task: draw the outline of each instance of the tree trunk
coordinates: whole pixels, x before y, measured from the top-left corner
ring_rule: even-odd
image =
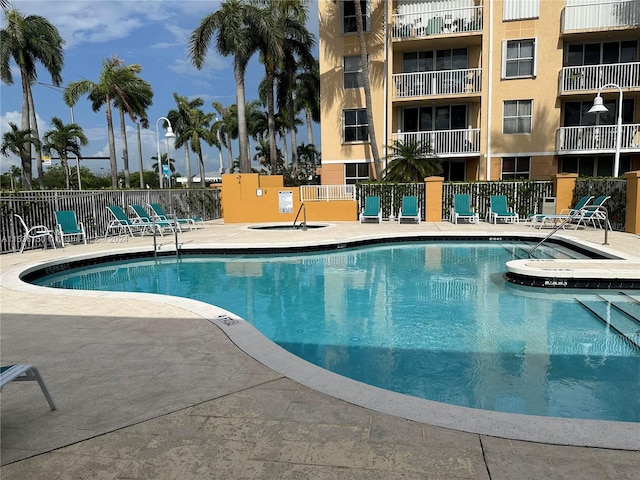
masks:
[[[192,187],[191,173],[190,164],[190,156],[189,152],[188,143],[186,140],[184,144],[185,154],[186,173],[187,179],[187,187],[190,188]]]
[[[234,70],[236,82],[236,98],[238,118],[238,132],[239,154],[240,173],[250,173],[251,167],[249,156],[248,135],[247,128],[245,90],[244,85],[244,67],[237,62],[234,62]]]
[[[293,174],[297,177],[298,167],[297,142],[295,123],[294,101],[293,97],[292,90],[289,90],[288,97],[289,103],[289,107],[288,109],[290,126],[291,146],[292,151],[291,153]]]
[[[200,148],[198,154],[199,162],[200,176],[201,181],[200,183],[202,188],[205,188],[206,184],[205,179],[205,172],[204,159],[201,151]]]
[[[29,118],[30,126],[34,137],[38,140],[38,144],[34,145],[36,164],[38,175],[39,186],[42,191],[45,187],[44,178],[44,174],[42,162],[42,155],[39,143],[39,134],[36,117],[31,87],[28,85]]]
[[[361,62],[363,89],[364,89],[368,126],[369,140],[375,171],[375,179],[381,181],[382,169],[375,133],[372,104],[368,58],[368,54],[366,45],[360,0],[354,0],[358,37],[360,45]]]
[[[109,96],[107,96],[106,101],[106,115],[108,131],[108,143],[110,160],[110,164],[112,184],[112,188],[117,188],[118,184],[117,171],[117,164],[115,146],[115,141],[113,127],[112,116],[111,101]]]
[[[311,111],[307,108],[305,108],[305,114],[307,127],[308,143],[310,144],[314,144],[312,121]]]
[[[275,121],[275,103],[273,89],[274,91],[274,76],[273,72],[274,68],[274,59],[272,54],[268,54],[265,61],[267,73],[266,77],[267,99],[268,128],[269,142],[269,146],[271,169],[272,174],[276,174],[278,161],[277,154],[276,134]]]
[[[141,189],[145,188],[144,173],[141,140],[141,130],[140,123],[137,123],[137,142],[138,146],[139,166],[140,187]]]
[[[30,190],[32,189],[32,164],[31,155],[32,147],[31,143],[27,143],[22,146],[21,151],[22,177],[22,188]],[[21,129],[26,131],[30,129],[29,99],[28,88],[29,88],[28,77],[26,74],[21,71],[23,96],[21,122]]]
[[[60,152],[61,162],[62,165],[64,169],[66,186],[67,190],[71,190],[70,181],[70,174],[71,176],[70,169],[68,159],[66,155],[66,152]]]
[[[232,146],[231,139],[227,134],[226,136],[226,140],[225,144],[227,148],[228,154],[228,164],[229,166],[228,173],[232,173],[233,171],[233,159]]]
[[[119,113],[120,121],[121,139],[122,143],[123,159],[123,163],[125,186],[126,188],[130,188],[129,164],[128,155],[128,147],[125,120],[124,109],[118,109]]]

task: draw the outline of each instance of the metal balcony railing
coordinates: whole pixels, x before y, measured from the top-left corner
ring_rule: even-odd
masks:
[[[481,78],[482,70],[479,68],[468,69],[435,71],[393,74],[394,98],[405,98],[418,97],[430,95],[457,95],[481,93]]]
[[[615,84],[623,88],[635,88],[640,89],[640,62],[608,64],[563,67],[560,74],[560,93],[581,92],[591,90],[596,90],[606,84]]]
[[[400,11],[392,16],[392,38],[396,40],[425,37],[432,35],[446,35],[464,33],[481,32],[483,28],[482,23],[482,6],[473,6],[473,7],[437,10],[424,10],[416,12],[404,11],[400,6]]]
[[[562,32],[590,30],[597,30],[621,27],[635,27],[640,26],[640,6],[638,0],[610,0],[593,3],[588,3],[568,2],[564,9],[562,19]]]
[[[470,129],[443,130],[433,131],[409,132],[399,132],[392,135],[392,139],[404,142],[418,141],[424,145],[429,145],[435,154],[441,156],[462,156],[472,154],[479,154],[480,150],[480,129],[475,129]]]
[[[560,127],[557,131],[557,135],[556,144],[558,153],[614,153],[616,146],[616,125],[601,125],[597,126]],[[640,152],[640,124],[623,124],[621,132],[621,152]]]

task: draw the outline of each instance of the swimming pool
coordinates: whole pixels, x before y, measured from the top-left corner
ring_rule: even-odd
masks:
[[[37,280],[36,284],[68,288],[161,293],[191,298],[218,305],[245,318],[276,343],[311,362],[342,375],[391,390],[451,404],[507,412],[562,417],[639,421],[640,403],[637,393],[640,370],[639,350],[603,324],[579,302],[596,307],[601,301],[594,292],[537,290],[506,284],[502,274],[505,262],[525,254],[521,244],[509,242],[424,242],[373,246],[320,253],[292,254],[161,257],[103,264],[62,272]],[[630,298],[614,300],[634,312],[634,300],[640,292],[630,291]],[[569,251],[544,248],[541,255],[568,256]]]

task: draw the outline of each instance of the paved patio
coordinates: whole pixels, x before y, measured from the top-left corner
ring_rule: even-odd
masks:
[[[17,272],[41,262],[108,251],[151,247],[151,238],[110,239],[53,250],[37,250],[0,256],[1,283],[1,364],[23,362],[38,366],[59,408],[51,412],[38,387],[30,382],[8,384],[2,391],[1,479],[187,479],[191,478],[260,479],[290,478],[351,479],[639,479],[640,424],[594,423],[602,428],[602,442],[611,441],[615,448],[593,448],[557,445],[567,430],[580,430],[579,421],[539,423],[537,417],[524,417],[540,441],[522,441],[517,421],[501,426],[490,413],[477,410],[470,416],[428,405],[424,408],[405,396],[406,402],[318,371],[288,357],[245,325],[221,321],[228,312],[190,300],[125,293],[58,291],[27,285],[15,279]],[[225,225],[215,220],[204,229],[180,234],[179,240],[186,246],[235,246],[308,245],[392,235],[463,234],[489,232],[493,235],[540,233],[522,225],[454,225],[443,223],[413,225],[340,223],[306,232],[252,231],[244,225]],[[603,247],[603,232],[589,228],[558,234],[629,260],[626,268],[640,272],[640,237],[613,231]],[[163,237],[161,249],[172,249],[173,238]]]

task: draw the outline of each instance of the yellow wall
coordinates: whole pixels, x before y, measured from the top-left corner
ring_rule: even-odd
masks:
[[[225,223],[278,222],[293,222],[300,208],[300,189],[296,187],[283,187],[283,177],[278,175],[264,176],[257,174],[222,174],[222,206]],[[305,202],[307,222],[320,221],[356,221],[358,217],[356,200],[343,201],[309,201]],[[280,213],[280,193],[291,192],[293,207],[291,212]],[[301,212],[298,222],[304,219]]]
[[[636,171],[628,172],[624,175],[627,181],[627,194],[626,205],[625,228],[625,232],[639,234],[640,232],[640,170]]]

